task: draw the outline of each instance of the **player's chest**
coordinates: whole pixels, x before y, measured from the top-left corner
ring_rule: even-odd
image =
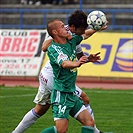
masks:
[[[62,51],[64,51],[62,52],[68,56],[68,57],[72,59],[72,60],[76,58],[76,51],[74,47],[73,49],[70,45],[69,47],[64,47]]]

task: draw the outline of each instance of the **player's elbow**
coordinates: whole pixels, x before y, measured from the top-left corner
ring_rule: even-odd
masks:
[[[63,67],[61,68],[68,68],[68,66],[66,62],[67,61],[63,61],[61,66]]]
[[[42,51],[45,52],[47,51],[47,48],[44,46],[42,46]]]

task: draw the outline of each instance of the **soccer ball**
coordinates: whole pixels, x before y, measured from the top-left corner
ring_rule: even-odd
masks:
[[[93,11],[88,15],[87,20],[87,22],[90,28],[95,30],[99,30],[103,27],[105,26],[107,21],[106,16],[102,11],[99,11],[95,10],[97,11]]]

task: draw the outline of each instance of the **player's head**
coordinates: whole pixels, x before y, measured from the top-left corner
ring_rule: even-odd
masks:
[[[74,33],[78,35],[84,34],[85,31],[88,26],[87,21],[87,15],[85,14],[86,13],[81,10],[77,10],[71,14],[68,19],[68,24],[72,33]]]
[[[49,34],[52,38],[55,38],[55,36],[67,38],[69,35],[65,27],[64,28],[64,23],[61,21],[57,19],[55,20],[51,20],[53,21],[48,22],[47,26],[47,30]]]

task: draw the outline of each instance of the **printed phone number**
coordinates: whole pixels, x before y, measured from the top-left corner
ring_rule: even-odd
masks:
[[[21,64],[23,65],[19,64],[0,64],[0,68],[5,69],[36,69],[37,68],[37,64]]]

